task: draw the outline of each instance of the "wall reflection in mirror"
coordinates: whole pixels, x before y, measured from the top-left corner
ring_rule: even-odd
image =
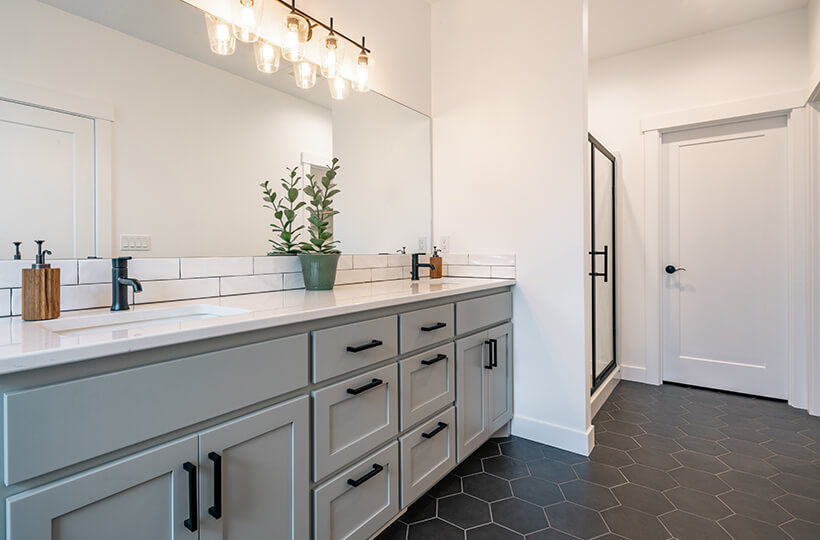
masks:
[[[327,82],[306,90],[296,87],[293,64],[283,59],[276,74],[259,72],[253,46],[238,43],[234,55],[222,56],[211,53],[203,12],[179,0],[43,0],[24,0],[0,4],[1,19],[16,22],[0,34],[0,48],[16,53],[0,55],[0,186],[4,208],[0,215],[0,260],[14,257],[14,241],[20,241],[23,259],[33,258],[36,239],[44,239],[56,258],[123,255],[157,257],[259,255],[270,251],[272,213],[263,207],[261,181],[268,180],[277,187],[289,167],[320,174],[334,156],[340,159],[334,235],[344,253],[377,253],[431,246],[430,118],[377,93],[351,93],[342,101],[332,100]]]

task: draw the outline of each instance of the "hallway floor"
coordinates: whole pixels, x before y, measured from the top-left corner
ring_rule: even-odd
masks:
[[[504,540],[627,539],[733,540],[820,540],[820,419],[777,402],[673,385],[653,386],[621,382],[595,418],[596,448],[588,458],[515,437],[489,441],[408,509],[378,540]]]

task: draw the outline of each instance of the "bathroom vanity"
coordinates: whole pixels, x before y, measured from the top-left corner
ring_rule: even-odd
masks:
[[[12,319],[0,321],[0,331],[10,333],[10,343],[0,347],[0,390],[3,394],[3,520],[6,540],[61,538],[81,540],[191,538],[368,539],[512,419],[512,280],[447,279],[421,282],[400,281],[344,286],[329,292],[288,291],[139,307],[122,324],[105,326],[99,321],[117,315],[71,313],[51,327]],[[156,316],[156,324],[147,323],[159,309],[173,309],[179,318]]]

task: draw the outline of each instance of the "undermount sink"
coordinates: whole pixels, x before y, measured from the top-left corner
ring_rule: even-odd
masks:
[[[73,336],[99,333],[176,323],[195,320],[208,319],[247,313],[247,310],[202,304],[121,312],[104,313],[84,316],[72,317],[39,323],[41,327],[51,332],[65,336]]]

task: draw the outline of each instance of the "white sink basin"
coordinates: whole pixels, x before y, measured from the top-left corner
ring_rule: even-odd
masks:
[[[247,313],[247,310],[202,304],[194,305],[97,314],[84,316],[72,317],[39,323],[42,327],[51,332],[66,336],[72,336],[101,333],[196,320],[207,319]]]

